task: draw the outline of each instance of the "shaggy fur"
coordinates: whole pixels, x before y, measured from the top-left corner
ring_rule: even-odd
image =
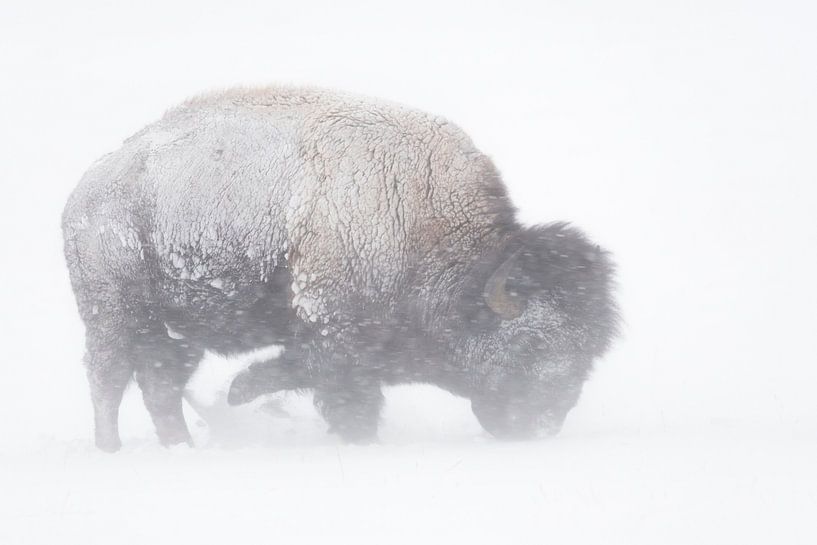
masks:
[[[604,352],[615,331],[616,315],[611,293],[612,268],[606,254],[565,224],[520,228],[496,169],[461,130],[442,119],[393,104],[314,89],[265,88],[232,90],[191,99],[129,139],[90,168],[69,199],[62,218],[66,258],[81,317],[86,324],[87,368],[94,408],[97,446],[108,451],[119,448],[118,408],[125,385],[135,375],[163,445],[191,441],[181,411],[182,391],[205,348],[228,354],[275,343],[286,346],[281,359],[255,368],[234,385],[234,401],[279,388],[314,387],[316,402],[332,428],[350,441],[368,441],[376,434],[382,384],[415,381],[430,382],[471,399],[476,416],[495,435],[526,435],[537,429],[556,430],[575,401],[593,360]],[[520,315],[503,319],[487,305],[483,293],[487,280],[504,264],[508,296],[523,303]]]

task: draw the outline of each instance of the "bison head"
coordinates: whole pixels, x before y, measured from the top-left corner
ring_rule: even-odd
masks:
[[[473,411],[487,431],[498,437],[524,437],[540,433],[553,434],[559,431],[567,414],[576,403],[595,357],[602,354],[616,331],[617,314],[611,295],[612,267],[605,252],[589,242],[581,232],[564,224],[528,228],[511,239],[499,259],[494,260],[482,285],[481,296],[472,298],[466,346],[461,352],[468,358],[467,365],[476,372],[471,395]]]

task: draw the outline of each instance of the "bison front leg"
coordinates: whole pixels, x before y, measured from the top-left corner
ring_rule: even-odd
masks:
[[[286,348],[284,352],[280,357],[255,363],[237,375],[231,384],[228,396],[228,404],[237,405],[247,403],[262,395],[282,391],[306,389],[314,387],[314,380],[307,363],[302,353],[296,349]]]
[[[319,372],[315,391],[314,402],[317,408],[329,425],[329,433],[336,433],[346,442],[358,444],[367,444],[376,440],[379,420],[384,401],[380,380],[366,373],[366,370],[353,367],[348,367],[341,370],[334,369],[329,372]]]
[[[185,386],[204,353],[201,349],[193,347],[183,339],[170,338],[164,324],[153,324],[141,330],[135,344],[136,378],[142,392],[145,405],[149,412],[156,429],[157,435],[162,445],[171,446],[184,443],[192,445],[192,440],[183,416],[182,401]]]

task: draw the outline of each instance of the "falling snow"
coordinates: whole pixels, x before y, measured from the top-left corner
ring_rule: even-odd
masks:
[[[815,543],[817,502],[817,367],[813,363],[817,227],[814,220],[817,34],[814,2],[618,2],[455,5],[440,1],[352,4],[312,0],[302,3],[164,2],[160,15],[140,4],[10,2],[0,20],[0,62],[6,82],[0,106],[1,235],[6,257],[2,284],[4,363],[1,367],[3,430],[0,439],[0,544],[256,543],[586,543],[637,544]],[[179,99],[202,89],[275,81],[321,84],[386,97],[444,115],[464,127],[499,166],[523,222],[572,219],[617,255],[622,308],[626,324],[622,343],[598,365],[559,437],[545,441],[500,443],[483,433],[467,401],[422,384],[387,389],[379,441],[369,446],[346,446],[327,431],[307,392],[265,396],[246,406],[229,408],[224,399],[231,379],[251,362],[279,356],[276,346],[230,361],[208,354],[185,393],[185,410],[197,448],[159,448],[137,386],[126,389],[121,415],[124,449],[111,457],[92,448],[92,416],[83,366],[83,333],[60,251],[59,218],[66,197],[88,163]],[[168,259],[162,264],[234,296],[230,282],[159,238],[144,245]],[[90,210],[72,228],[140,258],[145,250],[127,225],[95,224]],[[316,278],[297,276],[299,316],[323,320]],[[296,191],[283,204],[290,218],[300,210],[304,197]],[[224,235],[213,228],[188,235],[216,244]],[[155,145],[172,145],[178,135],[157,133]]]

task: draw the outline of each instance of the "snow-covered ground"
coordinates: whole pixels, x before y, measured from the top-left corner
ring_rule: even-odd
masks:
[[[0,9],[0,332],[4,356],[0,371],[0,543],[253,543],[281,541],[347,543],[814,543],[817,539],[817,408],[814,336],[817,329],[817,101],[817,6],[811,2],[625,2],[447,3],[436,1],[334,3],[314,0],[249,2],[223,2],[6,2]],[[319,84],[396,100],[446,116],[461,125],[499,166],[524,221],[572,220],[614,253],[620,266],[620,298],[626,324],[623,337],[595,373],[560,436],[544,442],[500,443],[484,435],[465,402],[426,385],[389,389],[379,445],[347,447],[328,434],[306,395],[261,400],[240,410],[224,407],[223,390],[243,362],[209,357],[191,386],[188,416],[198,447],[167,450],[158,447],[136,388],[129,390],[122,409],[123,451],[111,457],[92,449],[90,402],[81,364],[82,334],[62,258],[59,219],[65,199],[87,165],[175,103],[204,89],[265,82]]]

